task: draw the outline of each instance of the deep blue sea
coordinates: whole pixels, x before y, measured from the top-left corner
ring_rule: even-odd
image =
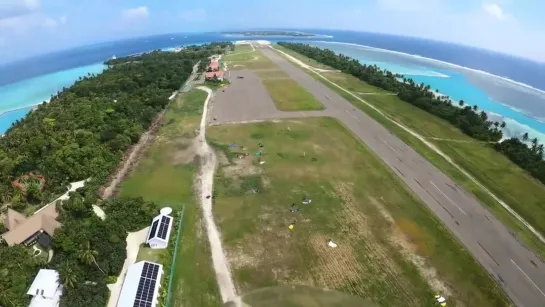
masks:
[[[495,119],[503,120],[508,124],[504,132],[506,136],[516,136],[526,132],[545,143],[545,64],[484,50],[442,42],[389,35],[347,31],[313,30],[307,29],[303,31],[324,34],[320,37],[307,39],[288,37],[254,37],[250,39],[265,39],[270,41],[303,40],[309,43],[351,56],[366,64],[373,64],[430,85],[455,100],[461,99],[486,111]],[[23,117],[37,104],[47,100],[58,91],[73,84],[79,77],[92,73],[100,73],[105,67],[102,63],[114,55],[118,57],[148,51],[223,40],[245,40],[249,37],[226,35],[218,33],[187,34],[178,33],[122,40],[97,44],[49,54],[0,66],[0,133],[4,132],[14,121]]]

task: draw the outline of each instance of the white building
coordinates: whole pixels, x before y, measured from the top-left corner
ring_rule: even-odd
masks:
[[[33,282],[27,293],[29,295],[33,296],[30,303],[29,307],[59,307],[60,297],[62,296],[63,286],[59,282],[59,275],[57,271],[53,270],[45,269],[41,269],[38,273]]]
[[[161,213],[152,220],[152,224],[148,233],[146,243],[153,249],[162,249],[167,248],[172,228],[172,222],[173,218],[167,214]]]
[[[146,261],[140,261],[129,266],[126,273],[120,295],[116,307],[153,307],[157,306],[159,294],[160,283],[163,273],[163,267],[162,265]]]

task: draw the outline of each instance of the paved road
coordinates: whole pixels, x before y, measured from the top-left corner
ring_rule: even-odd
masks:
[[[509,230],[471,196],[420,155],[363,112],[357,109],[335,92],[313,78],[271,49],[263,48],[262,52],[324,104],[327,110],[315,114],[327,115],[339,119],[359,138],[379,156],[429,207],[458,238],[481,264],[494,276],[517,306],[533,307],[545,306],[545,264],[532,252],[519,242]]]

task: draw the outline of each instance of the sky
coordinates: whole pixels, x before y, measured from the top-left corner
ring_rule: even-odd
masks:
[[[463,44],[488,49],[545,62],[545,20],[543,16],[545,1],[541,0],[352,0],[335,1],[315,0],[209,0],[205,1],[187,0],[16,0],[0,0],[0,62],[7,62],[47,52],[122,38],[165,33],[213,31],[255,28],[308,28],[339,29],[385,33],[419,37]]]

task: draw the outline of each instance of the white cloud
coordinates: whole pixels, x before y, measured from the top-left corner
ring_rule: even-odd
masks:
[[[0,3],[0,19],[15,17],[32,13],[40,8],[40,0],[2,0]]]
[[[47,17],[44,20],[42,25],[47,28],[52,28],[57,26],[57,21],[51,18]]]
[[[21,33],[33,28],[43,27],[44,28],[54,28],[58,26],[66,23],[66,17],[64,16],[60,17],[58,20],[44,15],[40,13],[35,13],[13,17],[8,18],[0,19],[0,31],[5,30],[6,33],[11,32],[16,32]]]
[[[0,19],[0,29],[11,30],[16,30],[24,26],[26,22],[25,22],[27,18],[25,17],[18,16],[16,17],[12,17]]]
[[[207,17],[207,12],[203,9],[191,9],[193,10],[188,10],[180,12],[180,18],[183,20],[187,22],[200,22],[205,21]]]
[[[149,15],[148,7],[144,6],[128,9],[123,10],[122,13],[123,18],[128,20],[139,19],[146,19]]]
[[[490,15],[500,20],[504,20],[506,17],[502,9],[498,4],[492,3],[483,3],[482,7],[485,12]]]

